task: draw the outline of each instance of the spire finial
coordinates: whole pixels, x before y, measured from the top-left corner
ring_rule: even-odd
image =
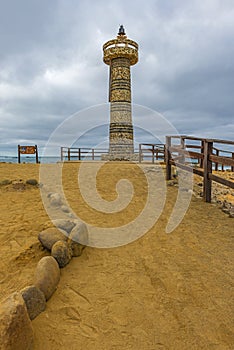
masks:
[[[119,30],[118,35],[126,35],[125,32],[123,25],[120,25],[120,26]]]

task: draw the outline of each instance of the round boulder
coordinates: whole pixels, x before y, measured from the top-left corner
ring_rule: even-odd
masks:
[[[59,266],[56,260],[51,256],[46,256],[41,259],[38,263],[36,268],[34,281],[34,285],[38,288],[44,293],[46,300],[47,300],[51,297],[54,292],[55,291],[60,279],[60,271]]]
[[[58,263],[60,268],[62,268],[66,266],[70,261],[72,256],[71,250],[66,242],[62,241],[57,241],[53,246],[51,251],[51,255],[55,258]]]
[[[57,219],[53,220],[53,223],[56,227],[65,231],[68,233],[70,233],[73,228],[74,228],[76,224],[73,221],[65,219]]]
[[[26,181],[26,185],[27,184],[34,186],[37,186],[38,185],[38,181],[35,179],[29,179]]]
[[[69,239],[85,246],[88,245],[89,241],[89,236],[87,227],[85,223],[77,223],[75,227],[72,230],[69,236]]]
[[[2,185],[2,186],[11,184],[13,182],[10,180],[7,179],[0,181],[0,185]]]
[[[43,292],[35,286],[28,286],[20,291],[23,298],[25,302],[30,319],[32,320],[37,317],[40,313],[44,311],[46,307],[46,300]]]
[[[50,204],[53,206],[60,206],[62,203],[61,197],[59,193],[53,193],[49,196]]]
[[[33,330],[31,322],[28,315],[25,303],[20,293],[13,293],[8,297],[0,303],[0,349],[5,350],[15,350],[13,349],[22,350],[28,350],[32,349],[33,345]]]
[[[72,253],[72,257],[78,257],[82,255],[82,252],[85,247],[85,246],[70,239],[68,239],[68,242],[67,242],[70,249]]]
[[[67,233],[64,231],[62,232],[58,229],[54,227],[44,230],[38,234],[38,238],[41,243],[46,249],[51,250],[53,245],[58,241],[66,241],[67,239]]]
[[[83,250],[88,243],[89,242],[87,226],[83,223],[77,223],[70,234],[67,242],[72,252],[72,256],[75,257],[81,256]]]
[[[70,210],[69,209],[66,205],[62,205],[61,208],[62,211],[66,213],[69,213]]]

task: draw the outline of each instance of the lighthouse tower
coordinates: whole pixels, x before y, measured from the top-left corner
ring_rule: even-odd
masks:
[[[106,159],[111,160],[137,160],[137,155],[134,155],[134,142],[131,107],[131,77],[130,66],[135,65],[138,61],[138,44],[135,42],[127,38],[123,25],[121,25],[116,39],[108,41],[103,45],[103,62],[110,66],[109,87],[110,116],[109,137],[109,153]]]

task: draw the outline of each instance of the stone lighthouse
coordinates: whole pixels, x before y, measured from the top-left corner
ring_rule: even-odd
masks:
[[[131,105],[131,77],[130,66],[135,65],[138,61],[138,44],[135,42],[127,38],[123,25],[121,25],[116,39],[108,41],[103,45],[103,62],[110,66],[109,87],[110,116],[109,137],[109,154],[104,158],[110,160],[137,160],[138,158],[136,154],[134,156],[134,142]]]

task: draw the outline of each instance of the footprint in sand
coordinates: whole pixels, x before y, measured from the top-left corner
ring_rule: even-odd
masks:
[[[79,307],[77,308],[87,311],[91,311],[93,308],[87,297],[83,295],[75,289],[69,286],[68,286],[66,290],[63,290],[63,295],[64,299],[70,300],[74,300],[75,304]]]
[[[60,310],[62,310],[63,309],[68,318],[66,319],[69,320],[79,322],[81,321],[81,317],[77,309],[73,307],[69,306],[71,307],[65,307]]]
[[[85,337],[89,338],[93,338],[93,339],[97,338],[99,333],[96,327],[91,326],[81,322],[79,326],[80,326],[80,334]]]

